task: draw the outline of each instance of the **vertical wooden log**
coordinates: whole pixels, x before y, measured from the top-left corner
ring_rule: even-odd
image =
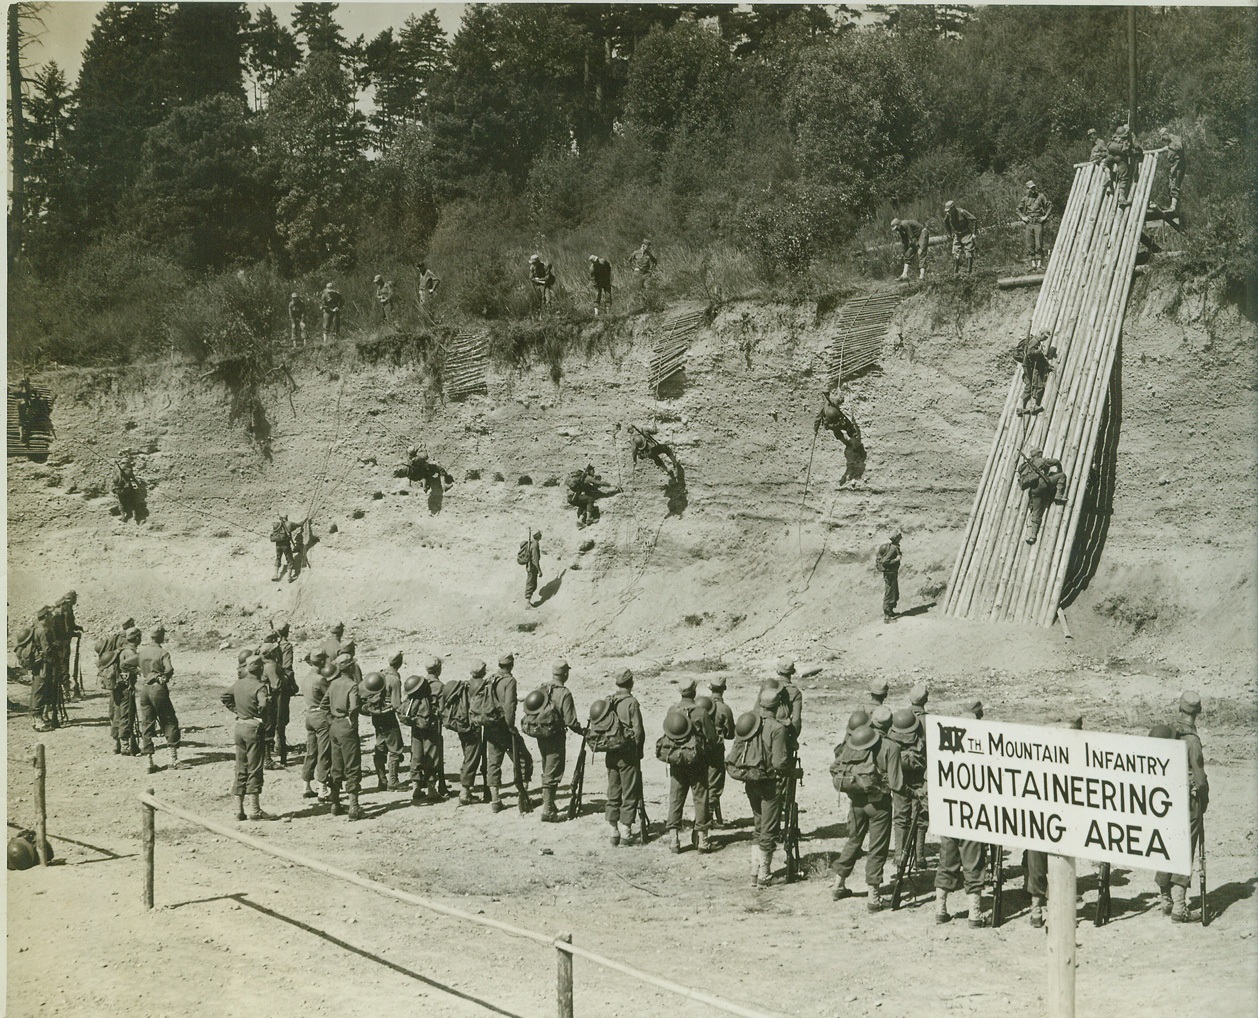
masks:
[[[557,995],[558,1006],[557,1010],[558,1018],[574,1018],[573,963],[573,958],[571,954],[557,947]],[[572,933],[561,933],[556,938],[556,942],[572,944]]]
[[[49,859],[47,836],[46,782],[46,757],[44,744],[38,743],[35,748],[33,760],[34,774],[33,773],[36,834],[36,849],[41,867],[47,867]]]
[[[1076,930],[1076,879],[1075,862],[1073,858],[1050,854],[1047,861],[1048,877],[1048,953],[1047,1014],[1052,1018],[1075,1018]]]
[[[155,810],[146,802],[142,802],[142,824],[143,890],[144,907],[151,910],[154,906]],[[154,789],[147,789],[148,796],[154,796]]]

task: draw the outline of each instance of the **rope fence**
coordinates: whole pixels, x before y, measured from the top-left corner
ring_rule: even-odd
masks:
[[[564,932],[551,936],[480,915],[475,915],[390,886],[255,838],[156,798],[153,788],[138,796],[141,807],[143,854],[143,900],[145,909],[153,909],[155,901],[155,868],[156,812],[160,811],[261,852],[368,890],[445,916],[488,928],[557,950],[557,1013],[560,1018],[574,1018],[573,958],[577,957],[655,987],[743,1018],[775,1018],[768,1014],[650,973],[575,945],[571,933]]]

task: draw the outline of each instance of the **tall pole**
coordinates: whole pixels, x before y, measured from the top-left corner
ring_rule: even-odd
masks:
[[[1137,76],[1137,50],[1135,21],[1136,17],[1136,6],[1128,6],[1127,19],[1129,51],[1129,110],[1128,123],[1131,134],[1134,138],[1137,128],[1136,84]]]

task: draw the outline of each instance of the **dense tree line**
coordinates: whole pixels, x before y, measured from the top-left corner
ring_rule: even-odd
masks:
[[[1035,173],[1062,201],[1090,126],[1106,132],[1127,118],[1126,12],[1106,7],[882,7],[871,21],[822,5],[574,4],[471,5],[452,39],[431,10],[371,39],[345,37],[334,4],[300,3],[287,26],[270,8],[233,3],[110,3],[98,14],[75,84],[53,63],[27,72],[9,118],[15,183],[10,220],[10,339],[23,356],[114,360],[179,343],[177,293],[220,292],[244,271],[267,276],[276,292],[332,274],[402,273],[426,259],[457,285],[444,289],[451,317],[510,314],[504,294],[534,247],[575,261],[594,249],[619,261],[643,235],[692,252],[706,274],[721,259],[743,258],[760,282],[803,277],[820,261],[841,258],[855,234],[902,207],[923,216],[952,195],[990,224],[1009,212],[1019,177]],[[1255,198],[1255,19],[1251,9],[1158,8],[1139,11],[1139,129],[1170,124],[1189,139],[1198,228],[1237,260],[1229,271],[1251,271]]]

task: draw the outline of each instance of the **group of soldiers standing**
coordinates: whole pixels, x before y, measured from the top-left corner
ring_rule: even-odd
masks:
[[[148,640],[144,641],[133,619],[126,619],[115,634],[99,639],[95,645],[99,683],[109,695],[109,728],[115,754],[144,757],[146,773],[155,773],[158,769],[154,759],[154,737],[160,727],[170,756],[169,768],[177,770],[185,766],[179,759],[181,730],[169,689],[174,673],[173,661],[165,645],[166,632],[160,624],[150,631]]]
[[[78,642],[83,631],[76,621],[74,607],[77,602],[77,593],[71,590],[52,605],[42,606],[37,612],[34,624],[19,630],[15,637],[14,652],[20,666],[26,669],[31,677],[30,713],[36,732],[43,732],[58,728],[66,719],[65,704],[68,700],[81,698],[83,690],[78,661]]]
[[[543,308],[550,305],[554,298],[556,279],[554,263],[544,260],[540,253],[534,253],[529,257],[528,278],[536,307]],[[593,311],[597,317],[605,305],[610,302],[612,290],[612,264],[606,256],[591,253],[587,260],[589,277],[594,293]],[[627,258],[627,264],[641,286],[650,275],[658,261],[651,247],[652,241],[645,237],[639,247]]]

